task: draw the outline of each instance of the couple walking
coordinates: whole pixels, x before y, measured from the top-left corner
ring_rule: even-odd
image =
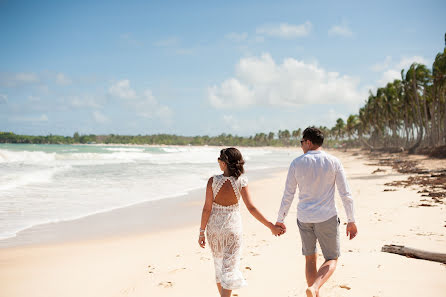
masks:
[[[286,232],[284,220],[287,215],[295,194],[297,186],[299,187],[299,200],[297,208],[297,224],[300,232],[302,244],[302,252],[306,260],[305,273],[308,286],[306,293],[308,297],[319,297],[319,290],[334,272],[340,252],[339,235],[339,221],[334,200],[334,190],[336,185],[344,206],[348,220],[346,231],[351,240],[356,236],[357,230],[354,219],[353,202],[342,165],[338,159],[321,150],[324,138],[322,133],[318,128],[310,127],[304,130],[301,145],[304,154],[292,161],[288,173],[284,192],[276,224],[267,220],[253,204],[249,193],[247,179],[243,174],[244,161],[240,152],[235,148],[222,149],[218,161],[223,174],[211,177],[208,182],[206,192],[206,198],[202,215],[198,243],[204,249],[206,242],[206,237],[213,254],[217,286],[221,297],[230,297],[233,290],[243,287],[246,283],[238,267],[240,262],[242,239],[242,227],[238,201],[242,198],[249,212],[259,221],[269,228],[274,236],[280,236]],[[316,241],[319,241],[325,261],[318,270],[316,265],[317,255]]]

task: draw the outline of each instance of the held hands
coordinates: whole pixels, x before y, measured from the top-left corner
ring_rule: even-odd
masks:
[[[354,222],[350,222],[347,224],[346,231],[346,235],[349,236],[350,241],[351,240],[356,236],[358,231],[357,230],[356,224]]]
[[[273,235],[275,236],[279,236],[283,235],[286,231],[286,226],[282,223],[277,223],[274,225],[273,226],[271,222],[271,226],[270,229]]]

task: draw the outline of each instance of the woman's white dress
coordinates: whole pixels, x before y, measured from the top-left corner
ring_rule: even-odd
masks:
[[[236,179],[234,176],[226,177],[222,175],[213,176],[212,188],[214,200],[223,185],[226,181],[230,181],[234,192],[237,198],[238,202],[232,205],[224,206],[213,202],[212,211],[207,226],[207,234],[208,242],[212,251],[214,261],[216,277],[216,282],[221,284],[223,288],[230,290],[238,289],[246,285],[245,279],[239,269],[242,241],[242,226],[239,203],[241,196],[241,188],[247,186],[247,179],[244,175]]]

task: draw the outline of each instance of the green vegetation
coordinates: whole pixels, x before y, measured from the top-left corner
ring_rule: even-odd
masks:
[[[191,137],[165,134],[149,135],[139,135],[135,136],[127,135],[116,135],[112,134],[106,135],[80,135],[76,132],[72,137],[68,137],[52,135],[46,136],[37,136],[19,135],[9,132],[0,132],[0,143],[17,143],[50,144],[73,144],[77,143],[86,144],[90,143],[115,144],[125,144],[178,145],[211,145],[244,146],[273,146],[296,145],[299,143],[301,131],[300,129],[291,133],[287,130],[277,132],[278,137],[275,137],[277,133],[271,132],[267,134],[263,133],[259,133],[254,136],[246,137],[234,136],[230,134],[223,134],[214,137],[206,136],[199,136]]]
[[[267,133],[258,133],[253,136],[247,137],[236,136],[229,134],[222,134],[214,137],[206,136],[197,136],[191,137],[165,134],[149,135],[139,135],[135,136],[127,135],[117,135],[113,134],[105,135],[81,135],[76,132],[73,137],[52,135],[46,136],[40,136],[18,135],[11,132],[0,132],[0,143],[52,144],[126,144],[130,144],[171,145],[190,145],[199,146],[197,145],[226,146],[299,146],[301,137],[302,130],[300,128],[291,132],[288,130],[280,130],[276,133],[272,132]],[[324,146],[336,146],[337,140],[331,137],[331,130],[325,127],[320,127],[328,137]]]

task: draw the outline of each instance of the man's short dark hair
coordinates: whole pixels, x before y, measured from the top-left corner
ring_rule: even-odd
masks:
[[[318,146],[322,146],[324,140],[324,136],[321,130],[315,127],[307,127],[303,132],[303,139],[306,140],[310,140],[313,144]]]

